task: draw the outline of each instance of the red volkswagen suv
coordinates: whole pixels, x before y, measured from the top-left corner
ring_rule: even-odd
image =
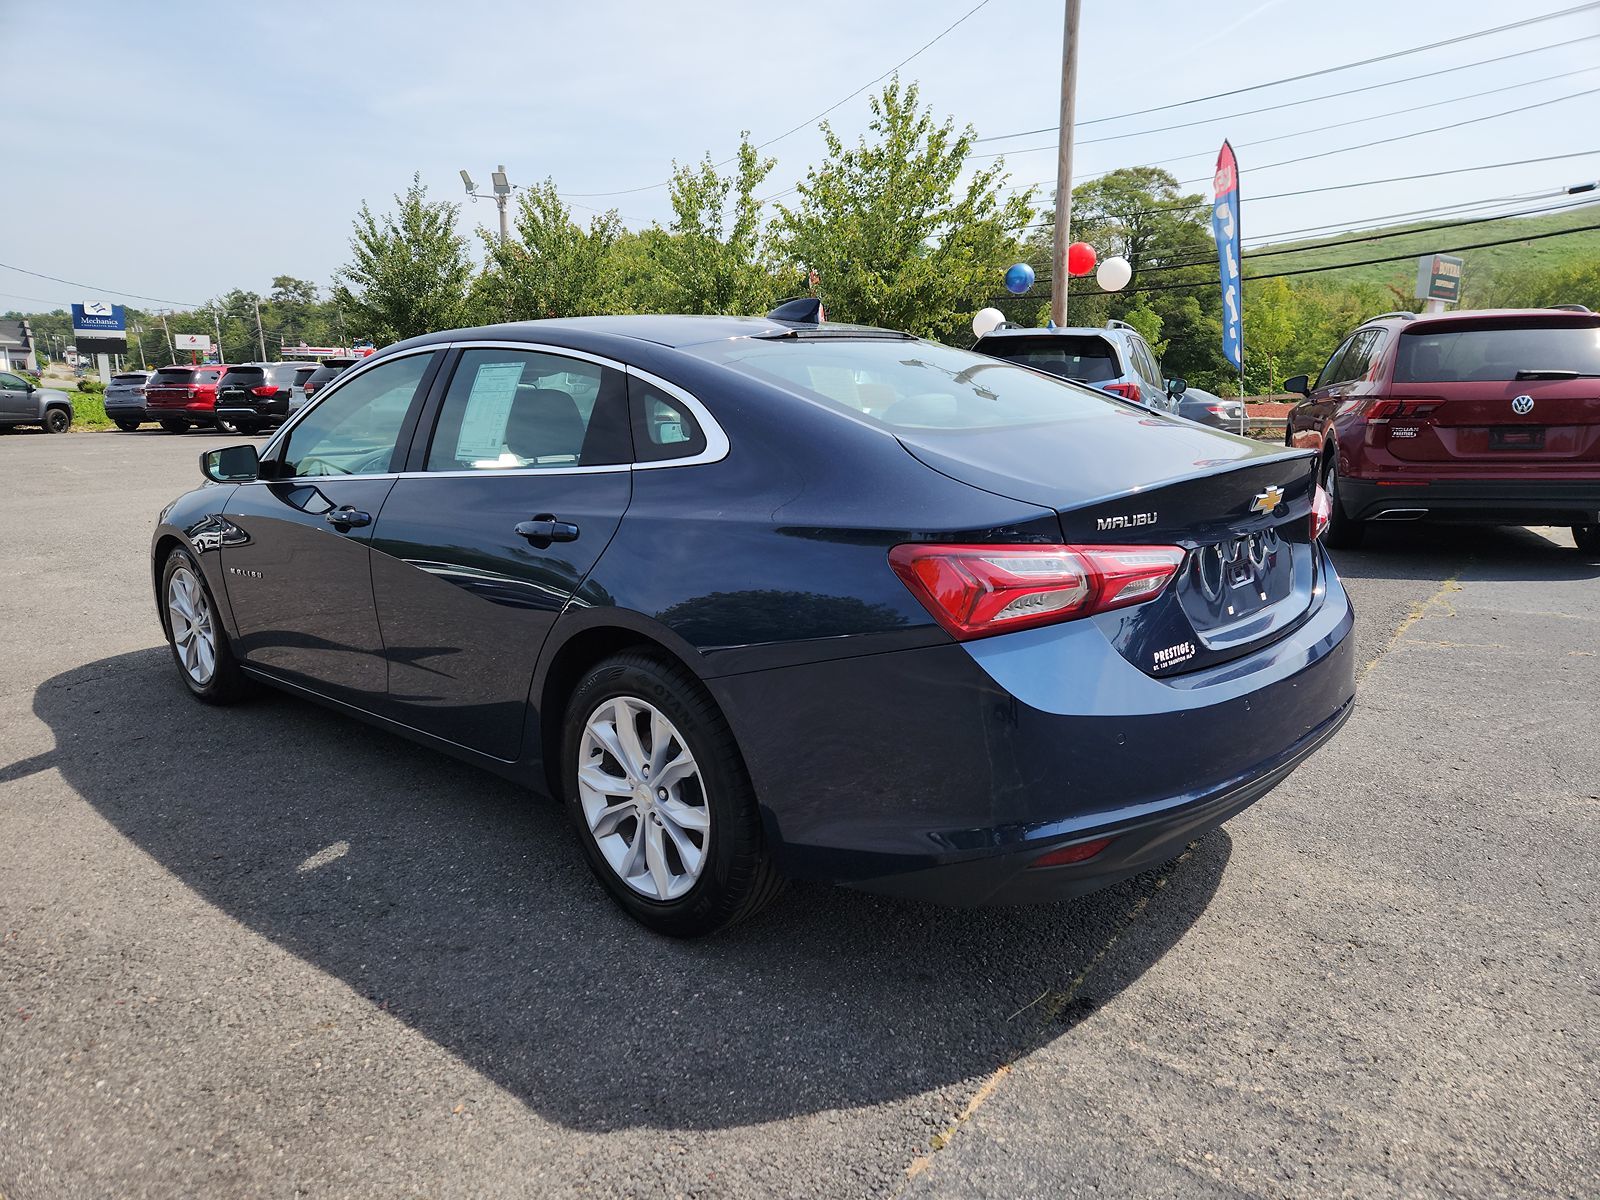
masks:
[[[1285,380],[1284,389],[1305,396],[1287,416],[1286,443],[1321,451],[1324,488],[1332,500],[1331,546],[1358,545],[1369,521],[1429,519],[1504,524],[1571,525],[1580,551],[1600,554],[1600,314],[1572,306],[1546,310],[1490,310],[1431,315],[1392,313],[1373,318],[1352,333],[1334,352],[1313,385],[1305,374]]]
[[[195,366],[180,364],[158,368],[146,385],[145,404],[148,419],[159,420],[162,428],[173,433],[184,433],[191,425],[213,426],[217,423],[215,407],[218,382],[228,367],[216,364],[202,364]]]

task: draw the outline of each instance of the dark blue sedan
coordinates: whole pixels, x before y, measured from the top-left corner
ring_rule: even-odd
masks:
[[[201,701],[231,702],[259,682],[290,690],[563,799],[597,878],[634,917],[669,935],[707,934],[755,912],[792,876],[964,904],[1057,898],[1089,891],[1159,864],[1270,790],[1341,726],[1353,702],[1352,609],[1318,537],[1328,518],[1311,454],[1218,433],[1037,372],[890,331],[777,319],[659,316],[542,321],[439,333],[392,346],[342,375],[263,445],[207,451],[201,462],[211,480],[165,510],[153,540],[154,590],[182,680]]]

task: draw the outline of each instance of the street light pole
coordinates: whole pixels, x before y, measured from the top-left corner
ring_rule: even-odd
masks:
[[[1059,327],[1067,324],[1069,274],[1067,261],[1070,236],[1072,177],[1072,156],[1074,141],[1075,101],[1081,0],[1065,0],[1064,30],[1053,255],[1052,260],[1052,284],[1051,319]]]
[[[261,318],[259,297],[255,297],[255,313],[258,330],[258,340],[261,353],[261,361],[267,362],[267,355]]]
[[[508,203],[513,188],[508,179],[505,166],[501,163],[492,174],[492,183],[495,202],[498,208],[499,226],[499,239],[502,247],[509,242]],[[477,186],[467,170],[463,169],[459,173],[469,199],[476,200],[482,198],[477,191]]]

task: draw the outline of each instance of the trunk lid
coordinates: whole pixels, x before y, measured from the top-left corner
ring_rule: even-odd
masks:
[[[1451,319],[1447,322],[1418,322],[1402,331],[1390,383],[1371,422],[1373,442],[1402,462],[1458,466],[1471,469],[1542,464],[1552,467],[1600,465],[1600,315],[1552,311]]]
[[[976,487],[1057,510],[1066,545],[1176,545],[1188,552],[1177,575],[1157,600],[1092,617],[1127,660],[1152,676],[1176,675],[1236,658],[1292,632],[1309,614],[1319,590],[1318,557],[1310,536],[1310,510],[1316,484],[1315,455],[1259,443],[1110,402],[1101,416],[1069,423],[977,431],[900,433],[903,446],[927,466]]]

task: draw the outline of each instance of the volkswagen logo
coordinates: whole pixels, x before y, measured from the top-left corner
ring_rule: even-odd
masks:
[[[1514,397],[1511,402],[1512,411],[1519,415],[1525,415],[1531,412],[1534,406],[1534,399],[1530,396],[1525,394]]]

